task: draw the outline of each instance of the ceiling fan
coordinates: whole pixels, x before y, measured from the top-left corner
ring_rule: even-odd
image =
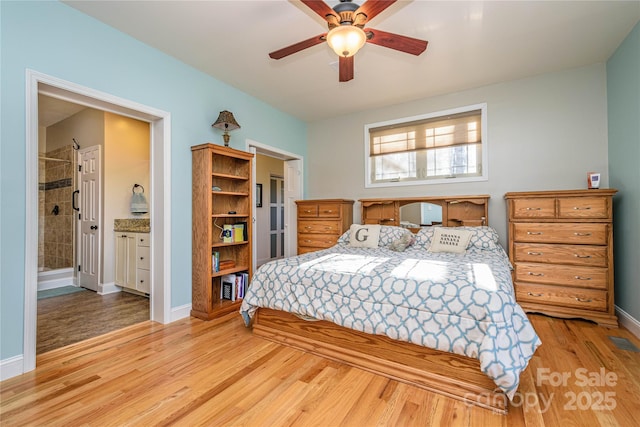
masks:
[[[307,6],[327,21],[329,31],[273,52],[269,53],[270,58],[277,60],[326,41],[339,56],[339,82],[345,82],[354,78],[354,54],[367,42],[418,56],[427,49],[427,41],[365,27],[366,23],[398,0],[367,0],[362,5],[358,5],[349,0],[342,0],[332,9],[323,0],[300,0]]]

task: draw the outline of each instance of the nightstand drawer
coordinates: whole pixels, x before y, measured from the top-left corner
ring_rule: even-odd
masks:
[[[608,225],[603,223],[515,223],[513,228],[514,232],[513,240],[517,242],[555,243],[607,245]]]
[[[579,198],[572,197],[568,198],[558,198],[558,217],[562,218],[581,219],[579,218],[590,219],[605,219],[609,217],[610,212],[608,199],[601,197],[583,197]]]
[[[517,263],[515,267],[515,281],[530,282],[542,284],[555,284],[561,286],[567,286],[594,289],[607,289],[608,270],[604,268],[574,266],[532,263]]]
[[[563,307],[568,307],[591,310],[606,311],[607,307],[607,292],[599,290],[571,288],[564,288],[560,286],[543,285],[531,284],[516,282],[515,288],[517,301],[552,305]]]
[[[519,199],[513,200],[513,210],[512,214],[513,218],[525,219],[546,218],[555,218],[555,198],[533,198],[531,199]]]
[[[340,223],[336,221],[316,220],[311,221],[309,220],[300,220],[298,225],[298,229],[299,233],[311,233],[334,234],[339,235],[341,231]]]
[[[584,245],[539,244],[531,243],[514,243],[514,262],[527,262],[578,265],[597,267],[608,267],[608,249],[606,246]]]

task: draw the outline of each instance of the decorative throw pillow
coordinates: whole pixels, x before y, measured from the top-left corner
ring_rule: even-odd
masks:
[[[389,244],[389,249],[395,251],[401,252],[403,251],[414,242],[415,239],[413,233],[407,232],[398,239],[394,240],[390,246]]]
[[[374,248],[378,247],[378,243],[380,232],[380,225],[366,225],[352,224],[350,228],[349,245],[353,247],[361,247]]]
[[[465,230],[457,230],[450,228],[438,227],[434,229],[433,238],[429,250],[432,252],[441,252],[464,253],[469,243],[472,233],[471,231]]]
[[[412,233],[405,228],[397,226],[381,225],[378,246],[381,247],[389,247],[392,243],[401,238],[407,233]]]

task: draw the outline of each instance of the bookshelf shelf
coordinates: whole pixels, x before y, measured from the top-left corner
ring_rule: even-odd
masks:
[[[221,298],[222,282],[223,276],[235,274],[239,276],[245,274],[250,280],[252,261],[251,223],[250,217],[252,198],[252,168],[253,154],[223,146],[208,143],[191,147],[192,153],[192,304],[191,315],[206,320],[217,318],[238,309],[241,300],[232,301]],[[245,236],[242,241],[224,242],[220,240],[221,231],[220,227],[237,225],[243,223]],[[214,271],[214,252],[222,267],[223,261],[232,260],[236,266]],[[222,188],[222,191],[213,191],[214,187]],[[233,215],[227,212],[240,212]]]

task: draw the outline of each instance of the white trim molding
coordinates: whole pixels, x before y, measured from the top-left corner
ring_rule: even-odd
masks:
[[[17,355],[0,361],[0,382],[10,378],[20,375],[24,372],[23,365],[23,355]]]
[[[619,323],[624,327],[629,330],[632,334],[638,338],[640,338],[640,321],[636,319],[616,305],[615,308],[616,313],[619,319]]]

